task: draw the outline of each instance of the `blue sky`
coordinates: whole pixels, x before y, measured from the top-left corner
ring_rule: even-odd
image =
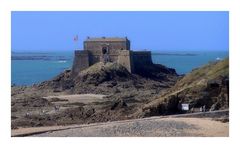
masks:
[[[23,50],[28,51],[58,51],[67,50],[71,51],[77,48],[83,49],[82,41],[88,36],[93,37],[123,37],[127,36],[131,42],[131,48],[135,50],[143,49],[165,51],[177,51],[182,50],[186,51],[201,50],[228,50],[229,46],[229,16],[228,12],[218,12],[214,11],[206,12],[199,12],[195,11],[191,12],[181,12],[174,11],[165,12],[163,11],[153,12],[80,12],[82,11],[74,12],[20,12],[14,11],[11,16],[12,26],[12,51],[19,51]],[[77,44],[73,41],[74,35],[78,35],[79,39]]]

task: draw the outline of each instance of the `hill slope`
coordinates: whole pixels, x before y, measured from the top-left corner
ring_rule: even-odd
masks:
[[[180,108],[181,103],[189,103],[190,107],[192,111],[196,108],[201,108],[199,107],[205,106],[207,110],[213,110],[224,109],[228,108],[229,90],[229,59],[227,59],[220,61],[208,64],[200,68],[194,70],[190,73],[185,76],[177,82],[174,86],[164,93],[155,99],[144,105],[142,115],[145,116],[160,115],[176,113],[180,112]]]

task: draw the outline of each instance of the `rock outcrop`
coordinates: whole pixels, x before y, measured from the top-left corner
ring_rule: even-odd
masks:
[[[48,88],[49,89],[53,89],[54,92],[68,91],[71,93],[97,93],[106,94],[113,93],[128,89],[135,90],[143,89],[162,88],[166,88],[172,86],[176,81],[178,77],[174,69],[168,68],[162,65],[155,65],[155,64],[148,66],[143,65],[142,70],[137,72],[139,73],[133,74],[129,73],[127,69],[121,65],[117,63],[108,63],[104,64],[100,62],[93,65],[87,69],[80,72],[75,77],[71,77],[71,71],[69,70],[64,71],[64,72],[56,77],[52,80],[43,82],[37,86],[40,89]]]
[[[117,63],[108,63],[104,64],[100,62],[80,72],[77,76],[73,77],[70,70],[65,71],[51,80],[32,86],[22,88],[12,87],[12,128],[16,128],[22,126],[26,127],[33,126],[47,126],[54,125],[77,124],[112,121],[117,120],[121,120],[135,118],[135,116],[131,116],[146,100],[160,93],[167,88],[169,88],[175,84],[178,77],[175,70],[159,65],[153,65],[148,69],[144,68],[142,69],[144,73],[134,74],[130,73],[125,67]],[[91,101],[87,103],[81,102],[81,98],[78,98],[72,103],[67,100],[60,99],[56,96],[67,95],[71,96],[77,94],[97,94],[106,95],[103,99]],[[50,100],[43,99],[47,96],[55,96],[55,98]],[[39,102],[39,106],[35,105]]]

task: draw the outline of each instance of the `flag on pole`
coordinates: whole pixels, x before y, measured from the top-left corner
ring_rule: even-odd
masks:
[[[77,42],[78,40],[78,36],[77,34],[74,38],[74,41]]]
[[[76,35],[76,37],[75,35],[73,39],[76,45],[74,46],[76,46],[75,49],[77,49],[78,44],[77,46],[78,42],[78,35]]]

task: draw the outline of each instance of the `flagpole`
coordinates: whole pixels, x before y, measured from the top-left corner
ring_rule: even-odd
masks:
[[[76,39],[75,44],[75,50],[79,49],[78,48],[78,41]]]
[[[75,46],[75,50],[79,49],[78,48],[78,36],[77,34],[74,38]]]

